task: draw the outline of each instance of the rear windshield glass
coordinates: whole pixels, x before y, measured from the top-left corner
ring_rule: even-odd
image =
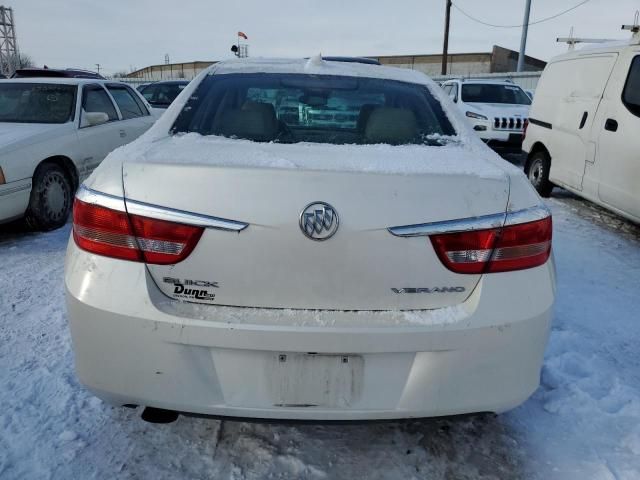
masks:
[[[154,106],[169,106],[182,91],[186,87],[187,83],[182,84],[152,84],[145,87],[140,91],[150,104]]]
[[[531,100],[521,88],[515,85],[483,84],[467,84],[462,86],[462,100],[467,103],[491,103],[508,104],[531,105]]]
[[[64,123],[73,119],[76,96],[76,86],[38,83],[17,83],[1,82],[0,87],[0,122],[35,123]]]
[[[455,132],[440,104],[430,93],[425,86],[389,80],[333,76],[290,74],[224,74],[205,78],[179,115],[172,129],[173,133],[197,132],[203,135],[217,135],[263,142],[297,143],[304,142],[342,144],[420,144],[443,145]]]

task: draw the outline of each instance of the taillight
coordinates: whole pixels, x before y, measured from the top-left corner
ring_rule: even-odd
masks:
[[[502,272],[526,269],[542,265],[548,260],[551,251],[552,229],[552,220],[550,216],[543,219],[531,222],[491,229],[445,234],[432,235],[430,239],[439,258],[448,269],[456,273],[471,274],[476,274]]]
[[[84,202],[75,198],[73,210],[73,236],[77,245],[88,252],[119,259],[156,264],[174,264],[186,259],[198,243],[204,228],[134,215],[95,204]]]

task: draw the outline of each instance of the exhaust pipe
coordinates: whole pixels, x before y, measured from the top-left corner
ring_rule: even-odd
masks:
[[[156,424],[167,424],[175,422],[179,418],[179,413],[175,411],[156,408],[150,407],[146,407],[142,413],[141,417],[143,421]]]

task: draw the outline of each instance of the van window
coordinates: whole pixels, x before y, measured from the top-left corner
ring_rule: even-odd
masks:
[[[559,61],[548,64],[538,85],[538,91],[543,93],[545,97],[551,97],[559,100],[568,98],[599,99],[602,95],[618,54],[606,54]],[[551,102],[550,106],[555,104]]]
[[[636,56],[632,62],[628,77],[625,86],[622,97],[623,102],[630,112],[637,116],[640,116],[640,56]]]

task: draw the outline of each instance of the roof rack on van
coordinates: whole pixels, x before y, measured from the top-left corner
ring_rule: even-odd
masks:
[[[622,30],[628,30],[632,32],[632,39],[631,44],[640,44],[640,22],[639,18],[640,16],[640,12],[636,11],[634,19],[634,25],[622,25]]]
[[[558,37],[555,41],[562,43],[567,43],[569,47],[569,51],[573,51],[575,49],[575,45],[579,43],[602,44],[612,42],[616,42],[616,40],[610,39],[582,38],[573,37],[573,26],[570,31],[569,37]],[[636,11],[633,24],[629,25],[622,25],[621,29],[631,31],[633,35],[630,44],[640,44],[640,11]]]

